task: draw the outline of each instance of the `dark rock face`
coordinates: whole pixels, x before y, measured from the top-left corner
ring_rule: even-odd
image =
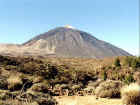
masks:
[[[90,34],[76,29],[63,27],[59,27],[49,31],[34,38],[23,44],[22,47],[24,47],[29,50],[26,50],[26,53],[31,54],[36,53],[34,54],[43,55],[53,55],[57,57],[73,57],[92,58],[100,58],[116,56],[130,56],[130,54],[125,51],[110,44],[106,42],[100,40],[91,35]]]

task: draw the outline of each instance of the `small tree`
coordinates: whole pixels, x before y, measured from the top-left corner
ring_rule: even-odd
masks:
[[[139,58],[134,58],[131,63],[131,67],[135,68],[139,68],[140,66],[140,62]]]
[[[114,64],[116,67],[120,67],[121,66],[120,61],[119,57],[118,59],[117,57],[114,62]]]
[[[131,67],[131,63],[133,59],[132,57],[127,56],[125,59],[125,65]]]

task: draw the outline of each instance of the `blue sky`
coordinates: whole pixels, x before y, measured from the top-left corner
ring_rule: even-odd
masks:
[[[0,39],[0,43],[22,43],[37,35],[41,33],[43,33],[53,28],[66,25],[67,24],[71,25],[76,28],[83,30],[90,33],[96,37],[100,39],[111,43],[131,53],[132,54],[136,55],[138,54],[139,36],[139,0],[0,0],[0,34],[1,38]]]

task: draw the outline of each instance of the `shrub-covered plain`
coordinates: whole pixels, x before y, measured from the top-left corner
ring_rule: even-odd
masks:
[[[0,102],[4,105],[12,105],[9,103],[16,103],[15,105],[21,104],[21,105],[27,102],[31,104],[33,103],[36,105],[52,105],[56,103],[52,96],[68,95],[69,96],[75,95],[79,95],[83,96],[87,94],[94,95],[101,97],[108,97],[112,98],[116,97],[120,97],[120,89],[122,85],[127,84],[125,85],[135,82],[139,83],[140,79],[139,80],[140,64],[140,58],[134,57],[121,57],[105,59],[91,59],[69,58],[51,58],[29,57],[18,57],[0,56]],[[117,88],[116,90],[113,88]]]

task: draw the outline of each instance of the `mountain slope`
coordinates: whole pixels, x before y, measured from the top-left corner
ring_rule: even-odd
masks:
[[[0,45],[0,54],[8,55],[21,56],[25,55],[30,56],[44,56],[63,57],[71,57],[90,58],[100,58],[116,56],[130,56],[130,54],[123,50],[106,42],[100,40],[96,38],[88,33],[72,28],[74,27],[68,26],[66,27],[59,27],[51,30],[43,34],[37,36],[28,41],[21,45],[15,45],[10,44]]]
[[[106,42],[100,40],[96,38],[88,33],[72,28],[64,27],[58,27],[60,28],[56,28],[38,36],[30,40],[22,45],[25,49],[28,49],[27,53],[34,53],[42,55],[52,54],[58,57],[77,57],[94,58],[100,58],[114,56],[130,56],[130,54],[125,51],[110,44]]]

